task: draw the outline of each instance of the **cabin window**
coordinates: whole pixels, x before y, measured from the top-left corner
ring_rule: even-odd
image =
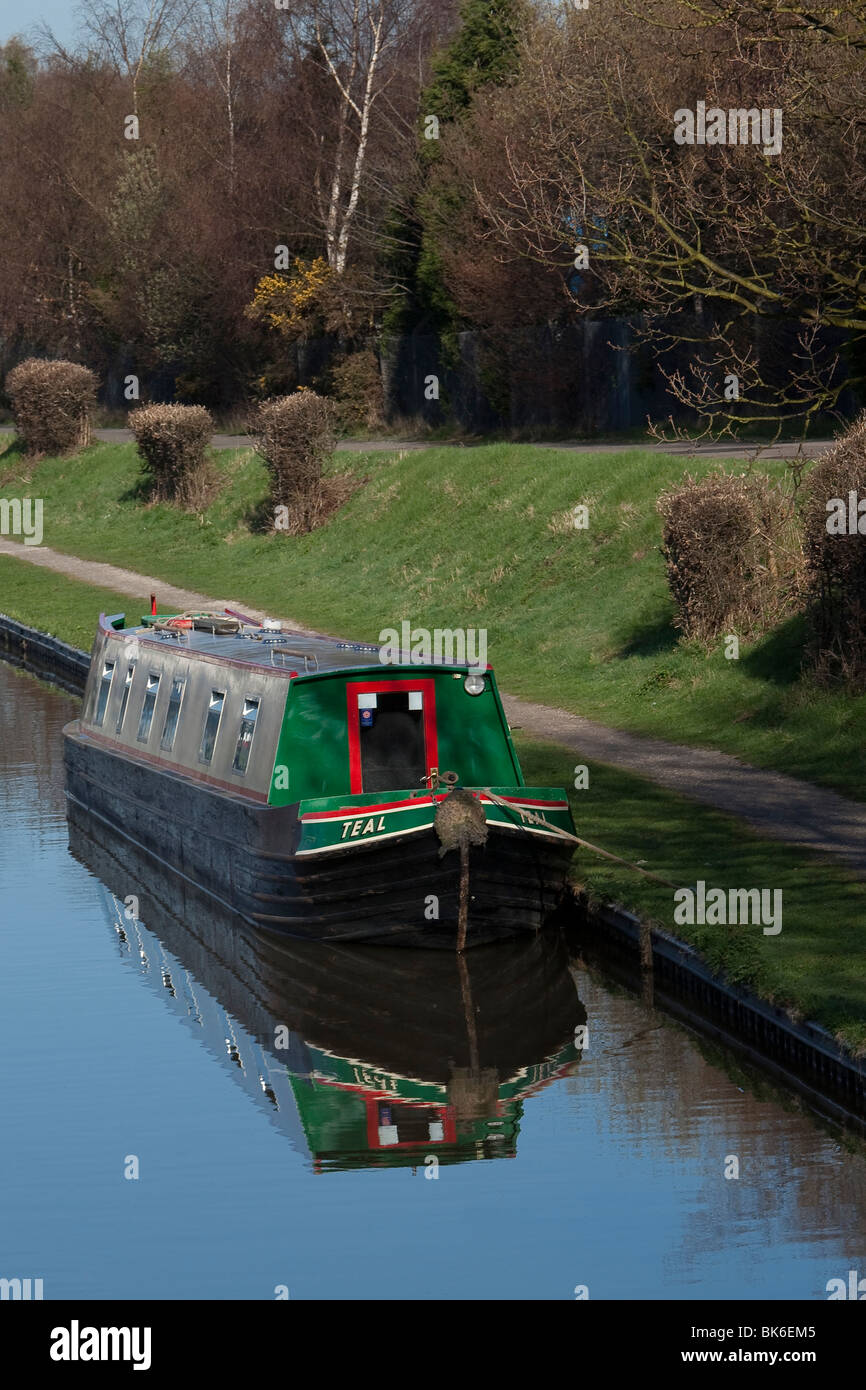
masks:
[[[120,733],[123,727],[131,688],[135,672],[135,662],[128,664],[122,695],[121,703],[116,726],[116,732]]]
[[[378,792],[419,786],[427,771],[423,700],[421,691],[393,690],[358,694],[358,711],[362,787],[364,791]]]
[[[111,689],[115,666],[115,661],[106,661],[103,666],[94,721],[95,726],[101,726],[104,720],[107,704]]]
[[[145,742],[149,740],[155,707],[160,681],[160,675],[149,672],[142,707],[137,736],[138,741]]]
[[[171,684],[166,715],[161,738],[161,748],[167,751],[172,750],[176,735],[185,683],[183,679],[175,678]]]
[[[200,753],[200,760],[207,763],[211,762],[213,756],[215,744],[224,706],[225,692],[212,691],[207,712]]]
[[[249,760],[250,751],[261,700],[257,698],[245,699],[239,734],[233,764],[233,770],[242,774],[246,772]]]

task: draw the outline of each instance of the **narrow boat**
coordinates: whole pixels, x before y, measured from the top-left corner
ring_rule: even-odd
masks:
[[[574,830],[565,791],[525,785],[492,671],[439,659],[418,664],[406,653],[384,665],[378,648],[285,629],[272,620],[258,623],[228,609],[196,614],[151,614],[127,629],[124,615],[100,616],[81,713],[63,732],[68,798],[252,923],[310,939],[442,946],[478,945],[542,926],[568,897],[567,871],[574,849]]]

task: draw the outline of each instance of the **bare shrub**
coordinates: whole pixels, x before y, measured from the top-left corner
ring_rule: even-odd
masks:
[[[855,688],[866,688],[866,536],[859,531],[859,520],[866,531],[866,518],[858,518],[858,531],[848,535],[849,494],[853,492],[858,500],[866,497],[866,411],[807,474],[804,516],[806,565],[812,634],[812,656],[818,677],[830,681],[843,681]]]
[[[312,391],[302,390],[290,395],[262,402],[250,423],[250,431],[269,472],[271,514],[275,528],[293,534],[302,534],[312,530],[326,510],[326,491],[322,472],[336,445],[331,403]]]
[[[736,626],[740,635],[763,630],[779,621],[794,604],[801,585],[802,549],[791,491],[761,474],[730,474],[719,470],[697,481],[688,474],[677,488],[662,493],[656,502],[663,519],[662,553],[666,561],[668,583],[676,608],[675,622],[686,637],[707,641],[717,637],[725,627]]]
[[[29,358],[19,364],[8,373],[5,383],[17,430],[27,454],[32,456],[69,454],[87,446],[91,440],[91,415],[95,405],[98,379],[90,369],[69,361]]]
[[[130,413],[129,426],[133,433],[153,500],[177,502],[188,508],[197,509],[205,504],[213,482],[212,468],[206,453],[213,430],[213,418],[203,406],[175,405],[146,405]]]
[[[372,350],[363,350],[350,355],[332,371],[338,424],[346,431],[362,426],[373,430],[384,423],[384,391],[378,359]]]

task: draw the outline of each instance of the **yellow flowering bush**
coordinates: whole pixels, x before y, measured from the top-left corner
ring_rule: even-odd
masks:
[[[331,272],[326,261],[319,256],[309,263],[296,257],[289,276],[276,272],[263,276],[256,285],[253,297],[245,312],[250,318],[263,323],[283,336],[293,338],[302,336],[316,327],[322,315],[323,297],[328,285]]]

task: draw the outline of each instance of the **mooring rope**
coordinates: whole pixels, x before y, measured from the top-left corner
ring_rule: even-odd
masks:
[[[523,821],[528,820],[544,828],[554,834],[596,854],[629,868],[642,875],[673,889],[679,886],[664,877],[643,868],[635,863],[595,845],[553,824],[540,814],[512,804],[497,795],[489,788],[484,788],[483,793],[503,809],[513,814],[517,813]]]

